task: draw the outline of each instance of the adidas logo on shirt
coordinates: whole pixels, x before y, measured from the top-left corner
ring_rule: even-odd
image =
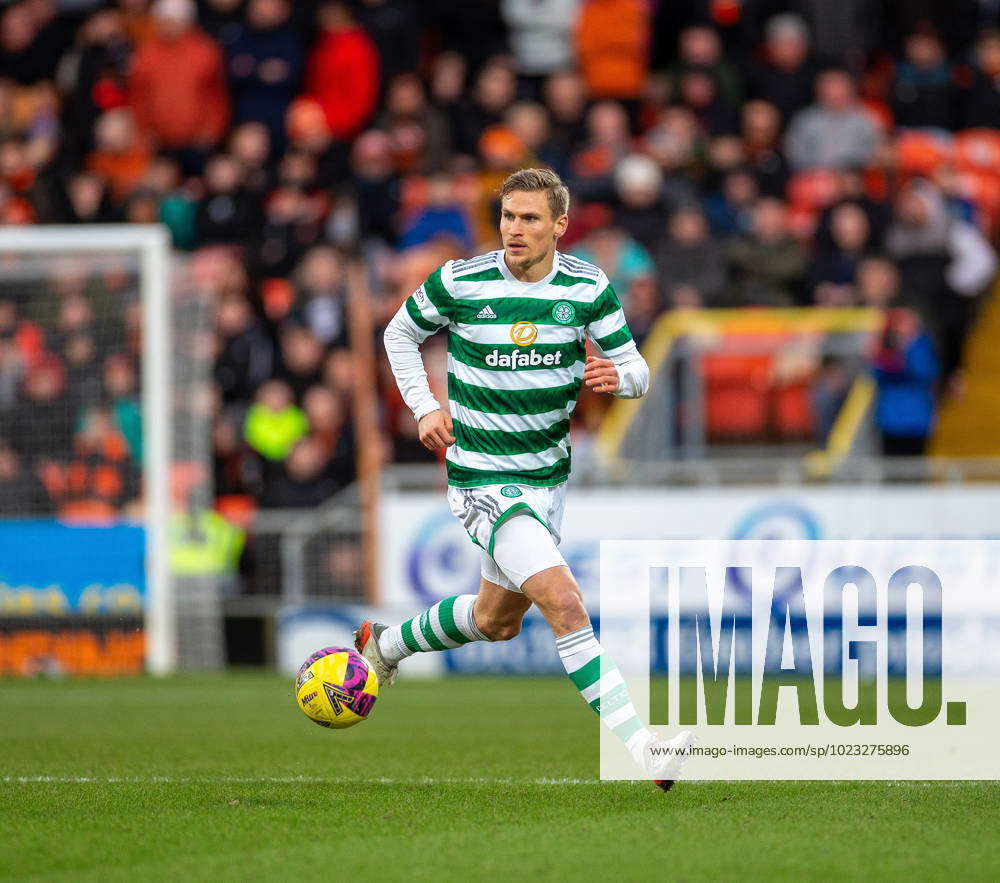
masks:
[[[491,306],[488,305],[478,312],[476,316],[477,319],[496,319],[497,317]]]

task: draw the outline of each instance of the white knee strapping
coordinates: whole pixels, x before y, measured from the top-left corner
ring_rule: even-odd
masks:
[[[551,567],[566,565],[566,561],[560,553],[550,532],[544,525],[529,513],[524,512],[511,517],[496,530],[494,537],[493,558],[501,572],[519,589],[528,578]]]

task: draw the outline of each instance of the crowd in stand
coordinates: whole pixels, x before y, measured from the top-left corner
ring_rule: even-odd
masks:
[[[361,258],[377,329],[428,273],[445,260],[497,247],[495,188],[510,171],[529,165],[550,165],[566,179],[573,195],[572,222],[561,247],[603,266],[617,289],[639,340],[666,309],[870,305],[893,310],[872,365],[888,405],[878,410],[888,453],[918,453],[931,427],[935,396],[954,377],[976,301],[994,277],[1000,193],[1000,4],[986,0],[891,2],[803,0],[353,0],[116,0],[14,0],[0,8],[0,224],[164,222],[177,248],[204,262],[216,293],[215,480],[220,495],[249,495],[265,506],[311,506],[353,480],[350,416],[353,365],[345,309],[346,267]],[[97,314],[93,291],[84,284],[59,292],[60,307],[43,322],[17,297],[0,299],[0,402],[7,426],[0,449],[0,489],[14,481],[41,508],[66,505],[83,472],[72,464],[118,458],[102,498],[117,506],[133,497],[141,437],[134,397],[139,356],[127,342],[95,341],[83,316]],[[382,421],[395,461],[425,457],[390,378],[382,376]],[[49,419],[59,451],[31,451],[32,423]],[[71,393],[81,407],[57,407]]]

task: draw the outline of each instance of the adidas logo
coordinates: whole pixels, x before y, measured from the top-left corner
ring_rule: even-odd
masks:
[[[476,316],[477,319],[496,319],[497,316],[490,306],[488,305],[478,312]]]

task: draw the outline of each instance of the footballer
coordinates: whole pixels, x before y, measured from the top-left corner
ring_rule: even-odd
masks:
[[[560,658],[571,681],[652,780],[669,789],[693,740],[685,731],[666,744],[659,741],[638,716],[621,674],[595,636],[578,585],[558,548],[570,466],[570,418],[583,383],[598,392],[625,398],[643,397],[649,387],[649,369],[634,343],[617,295],[602,269],[556,250],[568,222],[569,192],[555,172],[543,169],[524,169],[511,174],[501,186],[501,250],[442,265],[406,300],[385,330],[384,344],[399,390],[417,421],[420,442],[431,451],[446,448],[448,503],[480,551],[482,577],[478,594],[453,595],[397,626],[365,621],[355,633],[356,648],[373,665],[381,684],[392,685],[399,663],[412,654],[454,648],[473,641],[502,641],[518,635],[525,612],[534,604],[552,629]],[[448,328],[448,408],[442,407],[430,390],[419,347],[430,335]],[[588,336],[601,357],[585,355]]]

